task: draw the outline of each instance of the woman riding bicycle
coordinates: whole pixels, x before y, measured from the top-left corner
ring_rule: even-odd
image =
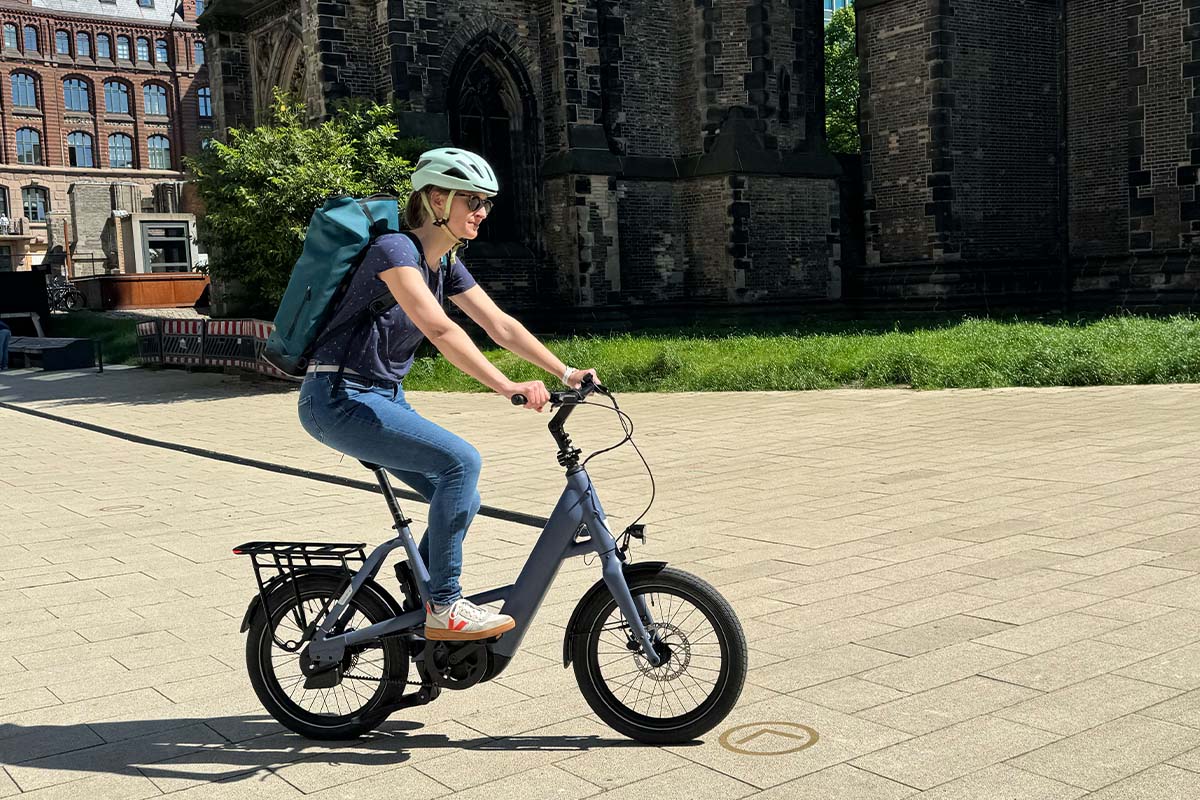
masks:
[[[494,171],[481,156],[456,148],[439,148],[422,154],[412,178],[413,191],[405,210],[405,225],[420,242],[420,248],[405,234],[387,234],[375,239],[352,278],[344,299],[329,324],[329,330],[362,313],[385,285],[398,302],[390,311],[375,317],[369,328],[354,327],[322,343],[315,352],[300,392],[299,415],[303,428],[322,443],[357,459],[378,464],[423,496],[429,502],[428,527],[418,549],[429,570],[431,603],[427,608],[426,639],[464,640],[494,637],[515,627],[512,618],[474,605],[461,595],[462,542],[481,502],[477,487],[481,463],[478,451],[470,443],[419,415],[406,401],[402,386],[420,342],[427,337],[453,365],[508,399],[519,393],[527,398],[526,407],[540,412],[550,397],[543,381],[513,382],[486,359],[462,328],[448,317],[441,304],[446,295],[496,343],[576,388],[592,370],[577,370],[564,364],[520,323],[499,308],[472,277],[454,251],[476,237],[500,188]]]

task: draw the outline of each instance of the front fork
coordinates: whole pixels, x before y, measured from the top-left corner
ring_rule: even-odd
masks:
[[[639,645],[646,660],[652,666],[658,667],[662,662],[649,628],[655,623],[643,599],[632,595],[624,574],[624,555],[618,548],[616,540],[608,528],[605,515],[593,487],[589,486],[586,497],[593,515],[587,526],[592,542],[602,561],[602,577],[623,615],[630,630],[631,641]]]

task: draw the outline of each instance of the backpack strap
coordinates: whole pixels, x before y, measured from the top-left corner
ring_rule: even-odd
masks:
[[[398,304],[389,287],[385,288],[372,299],[358,316],[348,318],[335,328],[321,334],[320,339],[333,338],[351,326],[363,327],[374,319],[388,312]],[[339,363],[339,368],[334,385],[335,389],[341,384],[350,347],[355,336],[349,336]],[[425,257],[423,247],[418,237],[412,231],[400,231],[412,242],[420,258],[424,263]],[[359,202],[360,207],[370,222],[371,228],[375,227],[376,223],[366,204],[371,198]],[[369,248],[381,234],[372,235],[370,242],[363,251],[363,258]],[[439,294],[443,284],[444,274],[439,267]],[[446,266],[444,259],[442,267]]]

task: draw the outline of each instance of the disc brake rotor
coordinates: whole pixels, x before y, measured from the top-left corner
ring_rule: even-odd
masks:
[[[651,665],[640,651],[634,653],[634,661],[639,671],[651,680],[662,682],[673,680],[687,671],[691,656],[691,648],[687,637],[675,625],[660,622],[648,626],[647,631],[653,640],[663,644],[669,652],[669,657],[657,666]]]

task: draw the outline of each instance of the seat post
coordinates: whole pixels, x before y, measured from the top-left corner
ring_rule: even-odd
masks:
[[[412,520],[405,517],[400,507],[385,470],[381,466],[363,461],[359,461],[374,473],[381,490],[395,523],[395,530],[399,533],[401,529],[410,525]]]

